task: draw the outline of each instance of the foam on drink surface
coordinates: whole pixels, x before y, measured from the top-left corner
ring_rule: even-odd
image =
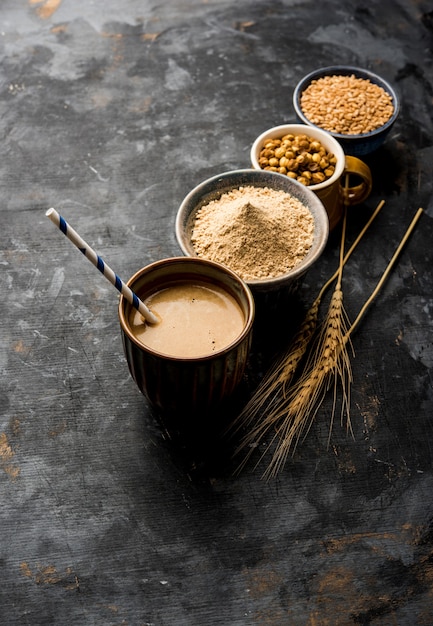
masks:
[[[210,355],[223,349],[228,346],[239,337],[245,327],[245,318],[240,306],[233,296],[216,285],[187,282],[179,282],[164,288],[147,297],[143,302],[162,319],[158,324],[152,325],[143,322],[141,314],[135,310],[131,310],[129,317],[130,328],[137,340],[145,346],[159,353],[179,358],[192,358]]]

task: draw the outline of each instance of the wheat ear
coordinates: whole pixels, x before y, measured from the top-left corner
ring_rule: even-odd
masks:
[[[274,438],[277,442],[276,449],[267,470],[263,474],[264,479],[274,477],[283,467],[290,451],[294,451],[301,437],[307,434],[326,392],[334,380],[334,398],[329,437],[331,433],[336,406],[336,395],[338,378],[341,382],[343,393],[341,408],[341,417],[347,416],[347,429],[351,431],[350,412],[350,387],[352,382],[351,363],[346,349],[352,334],[383,285],[421,215],[424,209],[419,208],[374,290],[363,306],[357,317],[350,327],[345,330],[347,322],[342,304],[342,293],[340,294],[341,271],[329,308],[327,321],[324,325],[318,345],[318,351],[311,360],[311,366],[307,372],[291,390],[290,402],[285,408],[287,415]]]
[[[299,438],[307,426],[310,405],[315,403],[325,380],[323,374],[328,366],[328,360],[333,358],[336,353],[341,336],[345,335],[346,329],[343,325],[341,277],[344,263],[344,246],[347,218],[347,211],[345,211],[341,238],[339,268],[337,275],[337,283],[328,310],[327,317],[320,333],[316,348],[308,359],[302,376],[294,385],[295,392],[288,388],[287,378],[281,379],[281,373],[277,382],[280,386],[281,394],[274,393],[268,405],[269,413],[251,429],[244,437],[235,453],[237,454],[242,448],[249,448],[246,456],[239,469],[244,466],[246,461],[253,452],[258,443],[269,430],[274,429],[274,435],[259,459],[258,464],[271,447],[275,447],[271,462],[263,477],[269,477],[274,475],[285,462],[291,449],[295,447]],[[302,356],[305,352],[316,327],[319,298],[316,300],[310,312],[314,309],[314,316],[315,324],[305,324],[311,334],[308,342],[302,344]],[[293,362],[293,350],[288,361],[290,366]],[[298,342],[298,352],[301,349]]]
[[[280,441],[282,432],[282,425],[288,414],[290,402],[287,394],[289,386],[300,364],[306,353],[316,330],[320,303],[327,290],[338,276],[340,276],[340,292],[337,290],[334,299],[341,292],[341,273],[343,267],[384,205],[383,199],[368,220],[343,258],[343,247],[340,247],[340,260],[338,269],[322,287],[319,293],[306,315],[287,352],[280,357],[264,378],[254,394],[230,427],[229,431],[236,431],[243,429],[245,433],[233,455],[237,456],[246,448],[247,452],[238,468],[238,472],[242,469],[262,440],[270,431],[274,431],[274,436],[258,460],[257,465],[273,445],[275,440]],[[267,415],[262,419],[262,414],[267,408]]]
[[[347,340],[343,339],[347,335],[348,320],[343,306],[342,273],[344,262],[344,251],[347,215],[345,210],[340,247],[340,258],[336,284],[329,305],[326,317],[320,328],[315,345],[311,352],[301,376],[290,389],[290,394],[284,408],[284,414],[279,414],[280,425],[276,430],[276,446],[270,463],[264,474],[265,478],[275,476],[286,462],[289,453],[293,454],[301,437],[305,437],[309,430],[319,407],[333,379],[334,383],[334,395],[333,416],[335,411],[338,379],[342,382],[344,399],[342,412],[349,407],[350,387],[352,380],[350,360],[347,351]]]
[[[320,304],[326,292],[340,273],[340,266],[321,288],[318,295],[306,314],[287,351],[281,355],[271,367],[246,405],[228,429],[234,433],[241,429],[249,429],[252,424],[257,421],[264,408],[272,409],[273,404],[278,406],[281,402],[280,394],[286,395],[288,387],[292,380],[307,350],[316,329]],[[257,424],[239,447],[235,454],[243,448],[250,445],[270,428],[275,426],[269,418]],[[385,203],[382,199],[343,258],[342,263],[344,266]]]

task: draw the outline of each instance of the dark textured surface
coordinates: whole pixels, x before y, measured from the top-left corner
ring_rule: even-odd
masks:
[[[338,2],[194,1],[154,3],[143,0],[2,0],[0,9],[1,213],[0,246],[0,623],[7,625],[132,625],[136,626],[269,625],[431,625],[433,611],[432,328],[433,35],[433,12],[428,1]],[[203,179],[227,170],[248,167],[250,144],[265,128],[293,120],[292,91],[301,76],[317,67],[343,63],[367,67],[388,79],[402,96],[402,113],[383,147],[368,159],[374,178],[373,194],[364,205],[350,211],[348,239],[352,240],[381,198],[386,206],[345,269],[344,286],[346,309],[353,320],[379,279],[418,206],[426,210],[387,281],[353,337],[352,440],[337,421],[327,447],[332,400],[327,396],[308,436],[277,480],[266,483],[251,462],[236,478],[221,449],[218,464],[209,450],[202,458],[168,442],[128,374],[119,333],[116,292],[48,221],[43,212],[54,205],[123,278],[149,262],[180,253],[174,234],[175,213],[184,196]],[[258,332],[242,394],[254,388],[276,346],[284,346],[302,309],[307,307],[337,264],[338,235],[331,237],[320,267],[308,274],[295,303],[282,307],[269,328]]]

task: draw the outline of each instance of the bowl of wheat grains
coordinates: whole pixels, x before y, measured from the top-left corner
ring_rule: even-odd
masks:
[[[187,194],[181,203],[176,216],[175,232],[179,246],[185,255],[202,257],[222,264],[238,274],[247,284],[256,298],[263,298],[271,294],[275,301],[276,294],[293,294],[309,269],[318,262],[326,246],[329,232],[329,223],[326,210],[314,192],[303,185],[281,174],[262,170],[240,169],[221,173],[201,182]]]
[[[373,152],[382,145],[398,117],[400,109],[399,96],[389,82],[371,71],[357,67],[337,65],[318,69],[304,76],[296,86],[293,95],[293,104],[297,118],[303,123],[327,131],[338,140],[347,155],[362,156]]]

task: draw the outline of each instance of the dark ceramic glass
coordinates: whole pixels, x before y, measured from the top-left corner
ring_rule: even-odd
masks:
[[[223,349],[203,357],[186,358],[174,357],[159,353],[141,344],[131,331],[128,319],[132,306],[121,295],[118,311],[124,350],[130,373],[137,386],[155,408],[164,414],[182,413],[195,414],[217,405],[231,396],[241,382],[247,362],[251,345],[255,306],[254,299],[247,285],[234,273],[217,263],[196,258],[182,257],[175,257],[158,261],[141,269],[128,280],[128,285],[143,301],[155,292],[181,281],[198,282],[220,287],[236,300],[244,314],[244,329],[237,339]]]

